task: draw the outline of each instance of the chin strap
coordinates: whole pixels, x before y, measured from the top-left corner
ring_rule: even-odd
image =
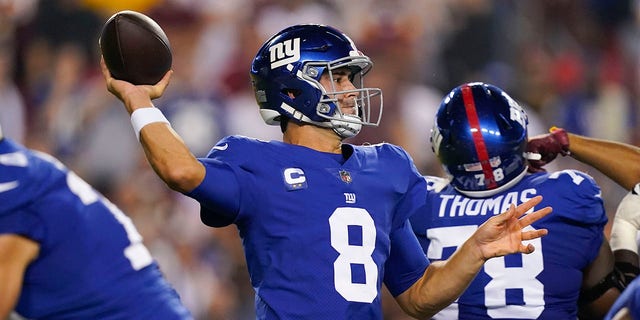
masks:
[[[343,121],[338,119],[331,119],[330,122],[334,131],[337,134],[344,139],[350,138],[356,136],[360,132],[362,128],[362,124],[360,123]],[[360,118],[356,116],[350,115],[343,115],[342,118],[352,118],[355,120],[359,120]]]
[[[336,117],[326,117],[327,121],[314,121],[299,111],[288,105],[283,103],[280,107],[291,114],[290,119],[299,122],[306,123],[325,128],[331,128],[339,136],[344,139],[353,137],[361,131],[362,125],[361,118],[355,115],[342,114],[340,118]]]

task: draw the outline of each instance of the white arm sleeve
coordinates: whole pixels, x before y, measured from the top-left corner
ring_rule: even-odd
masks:
[[[638,252],[638,231],[640,228],[640,183],[623,198],[618,207],[614,218],[611,233],[610,245],[613,251],[624,249],[629,250],[637,254]]]

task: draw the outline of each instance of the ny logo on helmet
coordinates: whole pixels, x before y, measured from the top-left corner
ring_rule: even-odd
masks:
[[[503,91],[503,97],[507,100],[510,107],[510,119],[519,123],[522,127],[526,129],[527,127],[528,119],[525,111],[524,110],[518,103],[505,93]]]
[[[294,62],[298,61],[300,58],[300,38],[296,38],[294,39],[290,39],[274,45],[269,48],[270,55],[271,69],[274,69],[281,66]]]

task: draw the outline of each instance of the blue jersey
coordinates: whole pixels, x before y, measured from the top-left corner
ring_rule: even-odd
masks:
[[[627,308],[632,320],[640,320],[640,277],[636,277],[629,285],[618,298],[607,314],[604,319],[609,320],[615,319],[616,314],[624,308]]]
[[[383,280],[393,295],[401,294],[423,275],[428,263],[408,223],[407,217],[425,202],[426,186],[406,152],[390,144],[367,146],[343,145],[343,155],[319,152],[305,147],[275,141],[267,142],[232,135],[222,140],[202,162],[208,170],[202,184],[189,194],[201,203],[201,218],[207,225],[216,226],[235,223],[242,239],[251,280],[256,292],[256,311],[258,319],[381,319],[381,287]]]
[[[520,204],[538,195],[543,195],[543,200],[536,209],[550,206],[554,209],[552,214],[532,224],[533,229],[547,228],[549,232],[547,236],[524,242],[533,244],[536,249],[532,254],[514,254],[488,260],[478,275],[459,299],[435,318],[444,319],[577,319],[577,304],[582,282],[583,270],[596,258],[604,238],[603,229],[607,221],[599,188],[592,178],[578,171],[566,170],[553,173],[542,173],[527,175],[513,187],[492,196],[484,198],[469,198],[458,192],[441,178],[427,177],[428,197],[426,206],[409,220],[426,254],[431,261],[446,259],[489,217],[508,210],[510,204]]]
[[[16,311],[25,318],[38,319],[191,319],[189,312],[183,307],[177,294],[165,281],[158,267],[143,244],[141,237],[128,217],[89,185],[51,156],[27,149],[5,138],[0,143],[0,234],[17,234],[33,240],[40,245],[39,256],[27,267]]]

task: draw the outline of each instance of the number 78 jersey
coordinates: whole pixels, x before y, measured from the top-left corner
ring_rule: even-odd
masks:
[[[553,207],[553,213],[527,228],[539,229],[546,228],[550,231],[547,236],[529,241],[537,249],[531,254],[516,254],[489,259],[472,283],[457,301],[437,315],[434,319],[577,319],[577,304],[582,281],[582,270],[596,258],[603,239],[603,228],[607,221],[599,188],[592,178],[578,171],[567,170],[552,173],[538,173],[525,176],[518,184],[493,196],[482,198],[470,198],[460,193],[440,178],[426,177],[428,188],[427,205],[410,218],[413,229],[430,261],[446,260],[478,227],[490,217],[506,211],[512,203],[518,205],[538,195],[543,195],[543,200],[534,210],[549,206]]]

